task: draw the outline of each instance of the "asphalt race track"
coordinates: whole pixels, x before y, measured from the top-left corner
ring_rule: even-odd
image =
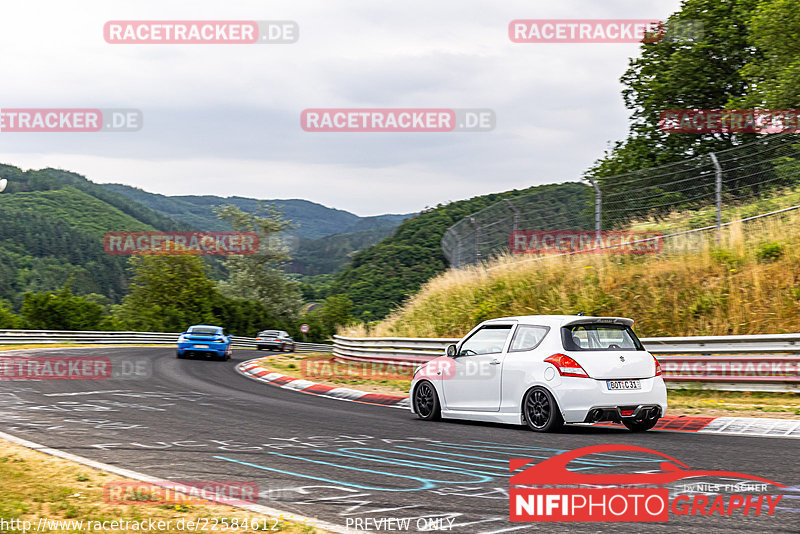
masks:
[[[579,427],[552,434],[537,434],[522,428],[470,423],[419,421],[403,410],[323,398],[269,386],[238,375],[235,364],[264,354],[249,350],[237,350],[229,362],[175,359],[173,348],[96,348],[4,353],[0,356],[106,356],[112,360],[117,377],[105,380],[3,381],[0,385],[0,428],[9,434],[97,461],[172,480],[248,481],[258,483],[261,504],[296,514],[316,517],[342,527],[364,526],[364,518],[411,518],[410,531],[419,531],[418,525],[449,526],[452,532],[476,533],[543,531],[566,532],[800,532],[800,440],[661,432],[633,434],[623,430]],[[789,486],[774,516],[671,516],[669,523],[510,523],[509,518],[509,458],[545,458],[580,447],[610,443],[642,446],[670,455],[694,469],[736,471],[767,478]],[[644,472],[659,468],[653,457],[629,453],[618,455],[594,455],[571,467],[584,472]],[[670,492],[680,492],[681,481]]]

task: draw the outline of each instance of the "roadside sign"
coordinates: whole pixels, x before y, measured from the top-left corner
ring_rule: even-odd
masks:
[[[308,324],[302,324],[300,327],[300,331],[305,334],[309,332],[310,328]]]

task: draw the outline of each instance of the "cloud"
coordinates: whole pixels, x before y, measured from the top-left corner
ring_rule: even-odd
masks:
[[[138,133],[54,134],[0,134],[1,161],[25,167],[54,166],[81,172],[94,181],[121,182],[168,195],[195,192],[268,198],[304,198],[364,215],[415,211],[440,202],[542,183],[577,179],[612,141],[626,136],[628,111],[622,105],[619,80],[637,45],[579,44],[520,45],[508,42],[507,24],[515,18],[665,18],[679,7],[679,1],[629,1],[503,2],[452,0],[381,3],[359,0],[337,2],[241,1],[222,3],[203,0],[166,3],[147,0],[124,4],[90,0],[76,5],[54,1],[15,4],[0,21],[0,46],[16,53],[0,56],[4,80],[1,107],[133,107],[143,110],[145,127]],[[310,107],[411,107],[492,108],[497,114],[497,129],[487,133],[398,134],[310,133],[300,130],[300,112]],[[102,26],[107,20],[210,19],[296,20],[300,26],[300,42],[290,45],[111,45],[102,40]]]

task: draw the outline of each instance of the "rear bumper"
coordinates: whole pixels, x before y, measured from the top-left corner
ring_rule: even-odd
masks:
[[[215,353],[219,355],[224,355],[228,350],[228,345],[221,343],[178,343],[177,350],[178,354],[185,355],[192,354]],[[198,347],[195,345],[207,345],[207,348]]]
[[[624,419],[644,419],[659,418],[663,415],[662,406],[650,404],[651,405],[639,405],[595,407],[590,410],[583,422],[588,423],[593,423],[603,421],[609,421],[620,422]]]
[[[270,349],[268,350],[277,349],[281,349],[285,347],[293,348],[294,346],[293,344],[289,343],[262,342],[258,342],[256,345],[258,349]]]
[[[604,420],[619,420],[623,417],[639,417],[656,409],[661,417],[667,412],[667,392],[662,376],[648,378],[639,379],[642,387],[638,390],[611,391],[607,389],[606,380],[600,380],[570,377],[562,377],[562,383],[553,391],[565,421],[570,423],[589,422]]]

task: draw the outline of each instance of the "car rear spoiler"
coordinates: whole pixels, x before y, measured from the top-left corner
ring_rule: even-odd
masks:
[[[577,316],[573,319],[567,319],[561,326],[567,326],[583,324],[613,324],[624,325],[630,327],[634,324],[634,320],[629,318],[615,317],[601,317]]]

